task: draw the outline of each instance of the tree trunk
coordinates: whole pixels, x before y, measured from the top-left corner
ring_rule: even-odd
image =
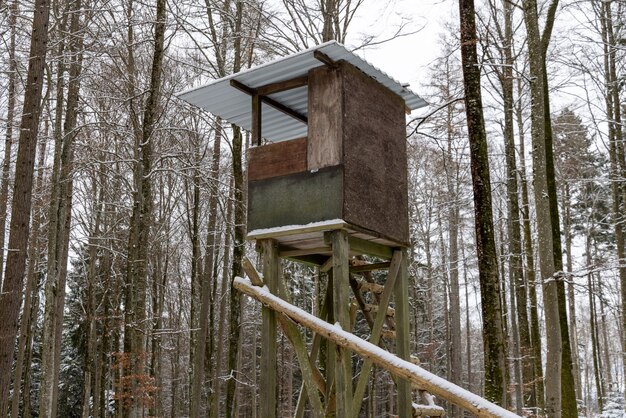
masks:
[[[199,229],[200,199],[200,172],[199,168],[200,162],[200,135],[193,135],[190,141],[193,145],[193,158],[191,204],[191,209],[187,208],[188,218],[189,231],[192,252],[191,257],[190,287],[191,299],[190,307],[189,358],[190,383],[189,392],[189,417],[194,418],[200,416],[200,396],[204,370],[198,372],[199,361],[203,364],[205,352],[200,354],[197,350],[204,348],[206,342],[197,339],[206,334],[203,329],[206,325],[206,320],[202,321],[207,315],[205,303],[205,295],[207,284],[201,277],[201,255]],[[200,309],[198,318],[198,305]]]
[[[562,346],[557,283],[555,266],[552,221],[550,207],[550,197],[546,167],[548,155],[546,149],[546,131],[544,85],[544,59],[539,28],[536,0],[525,0],[523,4],[525,22],[528,35],[528,50],[530,64],[531,90],[531,111],[533,155],[533,172],[540,269],[543,286],[547,349],[545,383],[546,393],[545,407],[549,418],[559,418],[561,414],[561,386]]]
[[[573,270],[571,216],[571,202],[570,185],[566,182],[564,188],[564,209],[563,230],[565,239],[566,257],[566,271],[569,282],[567,288],[568,310],[569,318],[570,340],[570,345],[572,349],[572,363],[573,373],[577,396],[580,400],[583,397],[582,390],[580,370],[578,344],[578,338],[576,314],[576,305],[574,291],[574,278],[572,274]]]
[[[459,214],[458,173],[458,166],[452,157],[453,125],[452,103],[447,107],[447,132],[448,138],[447,151],[444,157],[446,161],[446,171],[448,194],[448,212],[447,216],[448,230],[448,254],[450,297],[449,322],[450,338],[450,348],[449,352],[450,362],[450,381],[458,385],[462,382],[463,371],[462,360],[460,291],[459,280],[459,251],[458,247],[460,218]],[[455,417],[461,412],[453,406],[451,415]]]
[[[569,322],[567,312],[567,300],[565,288],[560,222],[556,184],[556,177],[554,165],[552,132],[548,80],[548,76],[546,67],[545,56],[549,40],[544,29],[544,34],[542,38],[543,48],[543,91],[544,101],[545,147],[547,182],[547,188],[549,196],[551,224],[552,228],[555,275],[557,287],[559,316],[561,335],[562,357],[561,380],[562,414],[564,418],[578,418],[576,394],[569,331]]]
[[[10,36],[8,51],[9,64],[8,73],[6,130],[4,154],[0,184],[0,287],[1,287],[4,268],[4,254],[6,225],[7,207],[9,194],[8,194],[10,178],[11,154],[13,142],[13,128],[15,115],[16,99],[17,61],[15,56],[18,7],[18,1],[14,0],[11,4],[8,12],[9,16]]]
[[[601,6],[596,6],[596,15],[599,15],[604,52],[603,58],[605,86],[606,90],[605,97],[609,136],[609,155],[610,165],[609,176],[611,180],[612,204],[612,219],[615,236],[616,253],[618,261],[621,293],[622,361],[624,372],[626,374],[626,240],[624,236],[624,209],[626,205],[626,185],[623,181],[626,177],[625,145],[623,135],[620,94],[621,86],[617,71],[616,54],[620,46],[616,43],[611,6],[612,2],[601,2]],[[626,387],[623,394],[626,396]]]
[[[80,76],[82,69],[82,41],[84,32],[80,30],[81,6],[81,0],[74,0],[69,8],[71,16],[69,47],[70,62],[66,114],[62,132],[60,126],[55,126],[55,155],[52,179],[52,192],[49,216],[50,221],[48,233],[48,258],[43,341],[42,346],[42,387],[40,403],[40,417],[56,417],[62,331],[64,312],[67,269],[73,188],[73,166],[80,84]],[[60,71],[59,77],[63,77],[63,71]]]
[[[536,406],[542,411],[544,407],[544,390],[541,339],[539,323],[539,319],[537,302],[535,268],[530,219],[530,208],[528,190],[528,185],[525,164],[524,128],[523,124],[522,103],[520,99],[516,108],[516,118],[520,140],[519,147],[519,151],[521,158],[520,171],[522,207],[521,206],[524,249],[526,261],[524,269],[524,280],[523,284],[527,290],[529,300],[528,303],[530,314],[530,351],[527,353],[533,366],[533,380],[534,384],[531,387],[532,396],[528,406],[532,407]],[[518,96],[521,96],[521,83],[518,83]]]
[[[505,361],[501,300],[497,258],[492,217],[491,191],[486,132],[484,125],[480,84],[480,70],[477,59],[475,13],[473,0],[460,0],[461,52],[463,67],[466,112],[470,145],[471,166],[475,211],[475,224],[483,322],[484,361],[485,365],[485,394],[488,399],[505,407],[506,400]]]
[[[464,248],[461,244],[461,258],[463,261],[465,304],[465,316],[466,336],[465,334],[466,342],[466,353],[467,381],[466,388],[472,392],[472,385],[473,381],[472,376],[471,333],[471,326],[469,304],[469,294],[468,271]]]
[[[234,191],[234,229],[231,274],[231,280],[243,274],[242,263],[246,233],[244,205],[243,144],[241,129],[233,124],[233,139],[232,148]],[[231,289],[230,294],[229,329],[228,370],[231,377],[227,380],[226,389],[226,400],[225,405],[226,411],[225,418],[233,418],[235,414],[235,399],[236,379],[239,342],[240,338],[240,320],[241,314],[240,310],[241,298],[240,294]],[[243,4],[241,0],[237,0],[236,5],[235,25],[234,58],[233,73],[240,72],[242,51],[241,44],[241,29],[243,13]]]
[[[219,193],[219,175],[221,136],[221,122],[218,118],[216,125],[211,168],[211,175],[213,176],[212,187],[210,188],[207,233],[205,248],[205,260],[201,284],[201,303],[199,327],[196,354],[194,361],[194,381],[192,382],[191,417],[196,418],[200,416],[200,397],[204,383],[205,361],[211,363],[212,341],[208,341],[211,348],[207,354],[208,328],[214,326],[209,317],[213,313],[211,297],[211,289],[216,287],[216,281],[214,275],[214,256],[216,252],[216,240],[217,208]],[[207,375],[211,375],[211,370],[206,370]],[[208,404],[214,403],[213,398]],[[202,366],[202,372],[197,371]]]
[[[41,107],[41,98],[48,39],[49,0],[36,0],[34,6],[34,18],[24,96],[24,101],[17,154],[15,182],[11,212],[11,221],[8,248],[11,249],[7,257],[0,301],[0,316],[3,320],[0,326],[0,370],[6,371],[11,370],[18,327],[18,317],[22,301],[24,275],[26,264],[28,239],[30,231],[30,215],[31,211],[34,165]],[[7,416],[9,407],[9,392],[11,373],[4,372],[0,374],[0,416]]]
[[[131,304],[127,302],[126,309],[132,311],[132,322],[126,322],[125,337],[125,350],[130,356],[132,367],[125,372],[130,373],[132,393],[131,405],[127,416],[136,417],[141,416],[152,394],[143,392],[150,387],[144,387],[144,381],[150,381],[151,376],[147,376],[146,361],[146,345],[148,333],[146,300],[147,292],[147,265],[150,231],[153,210],[152,175],[153,144],[155,140],[153,136],[157,119],[157,112],[162,80],[166,11],[166,0],[156,0],[156,20],[154,24],[154,49],[151,67],[151,73],[140,136],[136,151],[139,158],[135,165],[135,190],[133,194],[133,210],[129,230],[127,270],[128,280],[127,286],[132,293]],[[133,69],[134,65],[128,69],[130,73]],[[130,335],[128,341],[126,335],[127,331]],[[131,42],[129,50],[134,47]]]
[[[150,372],[154,379],[156,387],[162,387],[162,366],[163,356],[162,352],[163,326],[163,319],[165,298],[165,294],[168,288],[168,273],[170,258],[169,250],[171,233],[169,220],[163,220],[160,225],[164,225],[165,242],[160,246],[156,254],[155,266],[152,283],[153,287],[152,296],[152,304],[153,322],[151,342],[151,355]],[[159,417],[163,415],[163,395],[162,390],[157,390],[154,397],[154,402],[151,406],[150,415]]]
[[[229,277],[231,237],[231,231],[229,231],[229,226],[233,217],[234,203],[232,202],[234,195],[234,184],[231,183],[226,210],[226,218],[224,222],[226,229],[224,243],[224,256],[223,267],[219,297],[213,300],[219,300],[219,310],[217,336],[217,342],[223,341],[223,336],[226,325],[226,305],[228,290],[230,282]],[[213,402],[210,417],[220,417],[221,377],[224,348],[221,344],[217,349],[215,366],[213,380]],[[217,288],[217,282],[215,287]]]
[[[191,322],[190,355],[191,385],[190,392],[190,409],[189,414],[191,418],[197,418],[201,416],[201,396],[204,383],[204,369],[207,337],[210,296],[211,282],[209,278],[212,271],[212,265],[204,267],[204,275],[202,275],[200,265],[201,259],[199,229],[200,195],[200,141],[199,135],[195,135],[192,141],[194,160],[192,194],[192,219],[190,229],[192,251],[191,270],[191,288],[192,292],[191,299]],[[196,306],[199,302],[200,307],[199,318],[195,318]],[[213,212],[209,208],[209,219],[216,216],[214,207]],[[212,247],[211,251],[206,253],[204,257],[212,257]]]
[[[211,387],[209,392],[207,409],[209,413],[215,413],[211,416],[218,416],[218,412],[215,406],[219,401],[219,383],[218,379],[219,373],[214,371],[221,366],[215,360],[215,333],[216,329],[215,324],[216,299],[218,284],[218,267],[215,259],[219,252],[218,248],[217,213],[217,206],[219,198],[219,184],[221,149],[222,130],[221,119],[217,118],[215,122],[215,134],[212,154],[211,173],[210,171],[212,185],[210,189],[209,200],[209,216],[207,228],[207,237],[205,247],[205,256],[204,279],[211,282],[211,292],[209,304],[209,331],[207,339],[207,353],[205,361],[205,374],[211,378]],[[223,222],[226,226],[228,222],[228,214]],[[231,206],[227,203],[227,215]],[[216,349],[221,352],[221,345]],[[229,250],[225,248],[225,256]],[[222,339],[217,339],[219,345]]]
[[[587,276],[588,296],[590,315],[589,321],[591,338],[593,367],[599,412],[603,410],[603,401],[604,397],[602,373],[599,355],[599,349],[597,327],[597,319],[595,303],[595,296],[593,272],[589,272]],[[588,266],[593,266],[593,261],[591,251],[591,231],[588,231],[586,239],[587,263]]]
[[[512,5],[505,0],[501,2],[504,12],[504,35],[502,41],[504,56],[504,65],[500,73],[504,110],[504,139],[507,182],[507,230],[509,242],[509,272],[511,284],[511,293],[515,295],[511,300],[512,313],[511,320],[513,327],[517,329],[518,338],[514,338],[515,373],[521,374],[521,381],[517,380],[517,387],[522,390],[523,398],[518,401],[518,414],[520,414],[519,404],[535,407],[533,384],[534,376],[531,349],[530,330],[527,312],[527,299],[522,256],[522,246],[520,228],[520,210],[518,196],[518,173],[516,159],[516,152],[513,125],[514,102],[513,93],[513,67],[514,61],[512,51],[513,34],[512,29]],[[521,358],[521,370],[519,370]]]
[[[88,326],[87,347],[85,359],[84,385],[83,389],[82,418],[90,418],[90,402],[92,389],[95,396],[95,388],[92,388],[92,381],[97,367],[96,356],[97,334],[96,325],[96,299],[97,261],[97,240],[99,236],[101,217],[102,212],[101,207],[104,197],[104,189],[102,188],[98,191],[94,181],[93,199],[95,211],[95,219],[89,239],[88,246],[87,293],[86,319]],[[94,401],[92,405],[94,412],[94,416],[98,405]]]
[[[18,351],[15,365],[13,389],[11,404],[11,418],[17,418],[19,414],[20,392],[23,370],[26,366],[26,375],[30,375],[30,359],[27,353],[31,352],[31,346],[34,332],[33,324],[38,312],[38,266],[41,257],[40,253],[41,245],[39,241],[40,227],[44,218],[42,214],[43,204],[39,201],[33,211],[33,217],[31,233],[28,246],[28,258],[27,281],[24,293],[25,296],[18,342]],[[43,187],[43,177],[45,158],[46,141],[42,140],[39,147],[37,177],[35,191],[41,191]],[[25,386],[21,396],[25,399],[31,395],[26,390],[26,377],[24,377]]]
[[[240,129],[233,125],[233,160],[234,190],[234,221],[233,252],[231,264],[231,280],[243,274],[241,263],[243,258],[245,239],[245,222],[243,186],[242,151],[242,137]],[[237,357],[239,343],[240,333],[239,325],[241,312],[240,311],[241,295],[232,289],[230,290],[229,331],[228,368],[230,376],[237,372]],[[232,376],[227,382],[226,389],[226,418],[234,417],[234,401],[236,381]]]

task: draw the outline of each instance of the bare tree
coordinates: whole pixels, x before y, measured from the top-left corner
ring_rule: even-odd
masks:
[[[523,3],[525,20],[528,36],[528,44],[531,81],[532,117],[533,172],[538,238],[538,243],[541,277],[543,286],[547,343],[546,382],[546,411],[549,417],[561,417],[561,379],[562,359],[561,328],[559,318],[559,305],[554,253],[552,221],[550,209],[550,195],[548,187],[546,130],[544,86],[544,69],[545,61],[539,28],[537,5],[535,0],[527,0]]]
[[[485,394],[487,398],[501,405],[506,406],[506,392],[504,339],[501,300],[501,289],[498,272],[498,263],[495,243],[491,197],[491,187],[487,146],[487,139],[484,122],[480,82],[480,68],[478,64],[475,8],[473,0],[461,0],[459,4],[460,10],[461,51],[465,92],[465,104],[470,145],[471,167],[474,196],[475,226],[482,308],[485,376]]]
[[[26,264],[28,239],[30,230],[30,215],[31,211],[34,165],[41,110],[41,99],[48,39],[48,29],[50,0],[35,0],[28,70],[26,79],[25,94],[17,153],[15,184],[11,210],[11,221],[8,248],[9,248],[0,298],[0,317],[2,321],[0,328],[0,370],[4,371],[0,376],[0,415],[7,416],[9,407],[9,392],[11,373],[6,372],[11,369],[18,327],[18,318],[23,296],[23,283]]]
[[[71,212],[73,191],[74,141],[77,135],[77,121],[79,100],[80,78],[82,70],[83,42],[84,31],[81,30],[82,0],[74,0],[70,7],[69,72],[66,111],[63,127],[55,125],[55,149],[49,217],[50,223],[48,229],[48,263],[46,287],[42,361],[43,378],[40,405],[40,416],[56,416],[57,407],[62,328],[65,299],[65,289],[70,233]],[[63,100],[57,104],[57,115],[60,115],[63,104]],[[63,71],[59,71],[59,77],[64,77]],[[58,87],[62,90],[63,86],[60,82]]]
[[[9,198],[10,169],[11,163],[11,154],[13,143],[13,129],[15,121],[16,94],[17,80],[16,37],[17,27],[18,1],[14,0],[11,5],[8,11],[9,15],[9,23],[10,39],[8,49],[9,66],[8,70],[7,105],[7,111],[6,132],[4,150],[4,156],[0,181],[0,287],[2,284],[2,280],[4,269],[4,252],[7,212],[7,206]]]
[[[137,417],[143,415],[144,405],[144,388],[146,373],[147,336],[148,332],[146,307],[148,244],[153,212],[152,170],[154,134],[159,115],[158,110],[162,81],[165,40],[166,18],[166,0],[158,0],[156,4],[156,19],[154,25],[154,49],[152,59],[150,79],[140,132],[135,150],[137,158],[134,168],[133,212],[131,217],[128,250],[127,272],[130,291],[133,297],[127,299],[127,309],[132,310],[132,315],[125,324],[128,335],[128,353],[132,365],[127,372],[132,382],[132,397],[128,411],[129,416]],[[133,48],[132,43],[129,48]]]

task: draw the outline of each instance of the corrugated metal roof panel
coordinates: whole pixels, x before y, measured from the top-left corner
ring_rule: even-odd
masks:
[[[348,50],[336,41],[331,41],[300,52],[214,81],[204,85],[181,92],[177,96],[247,130],[251,129],[251,100],[248,95],[232,87],[229,81],[234,80],[253,88],[306,75],[310,69],[324,65],[313,56],[314,51],[321,51],[335,61],[344,60],[355,66],[404,99],[407,107],[412,110],[428,105],[423,99],[396,80]],[[263,120],[263,137],[273,141],[278,141],[306,136],[307,125],[264,104],[262,108]],[[307,87],[301,87],[269,96],[303,115],[307,115]]]

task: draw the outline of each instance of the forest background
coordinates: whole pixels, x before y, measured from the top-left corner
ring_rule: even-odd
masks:
[[[462,44],[460,22],[475,13],[459,15],[457,1],[289,0],[228,0],[139,2],[135,0],[0,0],[0,123],[2,166],[0,182],[0,416],[81,417],[138,416],[258,416],[260,305],[231,289],[232,277],[241,274],[242,256],[255,257],[254,246],[245,242],[245,165],[249,134],[176,99],[175,93],[335,38],[398,79],[409,82],[431,105],[407,118],[407,148],[409,156],[411,349],[425,368],[521,413],[554,415],[550,381],[559,383],[564,416],[623,416],[624,405],[626,264],[623,234],[626,198],[626,148],[623,135],[626,27],[624,0],[476,1],[476,36]],[[478,46],[477,64],[488,148],[489,185],[498,311],[487,312],[500,318],[501,382],[495,382],[484,345],[485,295],[477,248],[471,150],[476,137],[468,126],[462,52],[469,44]],[[284,275],[295,303],[315,313],[322,292],[314,269],[287,262]],[[301,384],[293,349],[280,333],[280,411],[292,417]],[[363,414],[384,417],[396,410],[390,376],[379,368],[371,377]],[[492,393],[496,383],[504,390],[499,398]],[[355,332],[366,332],[362,322]]]

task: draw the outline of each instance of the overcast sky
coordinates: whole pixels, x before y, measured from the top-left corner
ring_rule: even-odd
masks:
[[[395,39],[377,46],[359,50],[356,52],[371,63],[402,83],[411,83],[411,88],[419,94],[419,82],[425,77],[430,63],[435,59],[440,48],[438,44],[439,35],[443,30],[442,24],[456,12],[458,5],[455,0],[399,0],[379,1],[370,0],[365,2],[350,31],[347,44],[349,48],[359,44],[360,34],[380,34],[380,38],[384,39],[392,35],[404,18],[410,20],[405,30],[407,32],[417,31],[417,33]]]

